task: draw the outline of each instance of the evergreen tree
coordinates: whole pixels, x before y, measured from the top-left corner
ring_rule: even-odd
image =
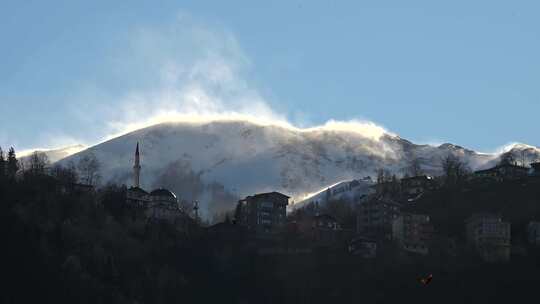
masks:
[[[4,178],[6,173],[6,160],[5,160],[3,151],[1,147],[0,148],[0,180]]]
[[[14,178],[19,168],[19,165],[14,148],[12,147],[11,147],[8,152],[7,162],[6,167],[6,172],[8,177],[10,178]]]

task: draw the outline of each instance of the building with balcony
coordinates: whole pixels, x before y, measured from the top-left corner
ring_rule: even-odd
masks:
[[[283,230],[286,222],[286,208],[290,197],[278,192],[270,192],[268,193],[262,193],[247,197],[244,199],[238,202],[235,216],[237,223],[245,227],[250,231],[260,236],[274,234]]]
[[[364,201],[358,206],[357,213],[357,233],[361,235],[367,236],[378,239],[384,238],[388,239],[391,238],[392,230],[392,223],[398,216],[402,205],[390,199],[378,198],[373,198]]]

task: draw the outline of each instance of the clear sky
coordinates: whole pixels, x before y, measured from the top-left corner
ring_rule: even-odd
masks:
[[[332,119],[371,121],[405,138],[422,143],[450,142],[481,151],[491,151],[510,142],[521,142],[540,146],[540,17],[540,1],[249,1],[176,1],[2,1],[0,5],[0,146],[14,145],[18,149],[58,146],[80,142],[91,145],[131,125],[169,112],[200,114],[244,113],[286,120],[297,126],[316,126]]]

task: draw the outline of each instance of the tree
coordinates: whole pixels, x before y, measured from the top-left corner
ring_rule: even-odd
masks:
[[[377,170],[377,192],[384,195],[389,194],[393,194],[396,187],[395,185],[397,181],[397,177],[390,172],[389,170],[381,168]]]
[[[14,148],[12,147],[11,147],[8,152],[7,162],[6,167],[6,171],[8,178],[13,179],[19,169],[19,165]]]
[[[389,170],[381,168],[380,167],[377,171],[377,184],[383,184],[392,180],[392,175]]]
[[[394,174],[393,174],[389,183],[389,191],[392,196],[396,196],[399,195],[401,189],[400,186],[400,182],[396,175]]]
[[[457,157],[449,153],[446,157],[441,160],[441,165],[442,165],[444,181],[446,185],[455,185],[463,182],[470,171],[470,169],[467,164],[462,161]]]
[[[526,151],[525,150],[521,150],[520,155],[520,159],[521,165],[522,167],[526,167],[527,165],[526,159],[527,159],[526,155]]]
[[[100,164],[94,154],[90,153],[86,154],[80,158],[78,163],[77,168],[80,174],[81,182],[85,184],[94,186],[98,183],[100,176],[99,174]]]
[[[424,175],[424,173],[421,166],[421,161],[420,159],[415,157],[416,158],[414,158],[410,160],[408,165],[406,168],[405,173],[408,175],[413,177],[418,176]]]
[[[0,180],[3,180],[4,176],[5,178],[6,170],[6,160],[5,160],[3,151],[1,147],[0,148]]]
[[[125,215],[126,211],[126,207],[125,203],[126,199],[126,190],[125,186],[120,186],[113,184],[109,184],[104,187],[101,192],[101,203],[105,209],[114,217],[118,220]]]
[[[325,193],[325,201],[328,202],[330,200],[331,196],[331,191],[330,187],[328,187]]]
[[[29,173],[32,175],[40,175],[45,174],[45,169],[49,162],[48,158],[46,154],[35,151],[36,152],[33,152],[28,161],[28,165]]]
[[[58,164],[53,167],[51,171],[51,175],[57,179],[57,180],[66,185],[70,185],[76,183],[78,179],[78,176],[77,171],[75,167],[75,165],[71,160],[66,168]]]
[[[500,165],[513,165],[517,162],[516,161],[512,152],[510,151],[507,152],[502,154],[500,158]]]
[[[242,222],[243,212],[242,207],[242,203],[243,202],[239,201],[238,202],[236,205],[234,213],[234,223],[240,223]]]

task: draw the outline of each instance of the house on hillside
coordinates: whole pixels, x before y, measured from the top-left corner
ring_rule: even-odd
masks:
[[[375,258],[377,255],[377,242],[374,240],[363,236],[359,236],[354,238],[350,241],[348,246],[348,250],[350,254],[359,256],[363,258]]]
[[[254,233],[258,236],[269,236],[281,231],[285,228],[286,220],[286,208],[289,202],[289,196],[278,192],[271,192],[267,193],[262,193],[247,197],[239,201],[237,205],[236,215],[235,215],[237,223],[245,227],[250,231]]]
[[[79,183],[65,183],[59,182],[57,186],[59,191],[62,193],[76,193],[80,194],[85,193],[91,193],[95,192],[95,187],[92,185],[83,184]]]
[[[529,172],[529,168],[521,166],[514,164],[504,163],[496,166],[492,168],[483,170],[475,171],[473,176],[476,178],[486,178],[495,180],[499,181],[506,180],[510,180],[522,178],[527,176]]]
[[[489,262],[508,261],[510,257],[511,223],[503,222],[501,217],[493,214],[484,213],[482,214],[475,214],[466,220],[466,234],[469,244],[473,245],[476,250],[485,261]]]
[[[402,193],[409,197],[418,195],[428,190],[431,190],[435,188],[435,181],[432,176],[424,175],[419,176],[409,177],[401,179],[401,189]]]
[[[434,228],[430,221],[430,217],[428,215],[407,213],[403,213],[392,223],[392,239],[397,242],[400,247],[406,251],[425,255],[429,253],[429,243],[432,239],[434,234]]]
[[[312,241],[317,243],[317,245],[331,245],[341,240],[344,235],[343,230],[337,219],[330,215],[326,214],[318,214],[313,216],[308,216],[302,219],[297,222],[298,228],[298,232],[304,237]]]

